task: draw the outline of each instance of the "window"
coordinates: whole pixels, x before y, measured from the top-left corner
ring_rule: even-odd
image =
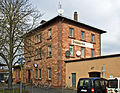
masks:
[[[91,57],[94,57],[94,49],[91,49]]]
[[[69,46],[70,56],[73,56],[73,50],[74,46]]]
[[[96,41],[94,40],[95,38],[94,34],[91,34],[91,42],[94,43]]]
[[[48,71],[48,79],[51,79],[51,68],[49,68]]]
[[[118,88],[118,80],[116,79],[110,79],[112,80],[108,80],[108,88]]]
[[[28,42],[28,46],[31,46],[31,39],[29,39]]]
[[[36,35],[35,38],[35,42],[38,43],[39,41],[39,35]]]
[[[41,48],[37,49],[36,50],[36,56],[35,54],[36,58],[41,58],[42,57],[42,53]]]
[[[39,70],[35,69],[35,77],[37,80],[38,76],[38,71]]]
[[[48,48],[48,57],[51,57],[51,45],[49,45]]]
[[[74,28],[70,28],[69,31],[69,36],[72,37],[73,37],[74,30],[72,29]]]
[[[42,41],[42,34],[41,33],[35,36],[35,42],[38,43]]]
[[[39,58],[39,49],[36,49],[36,56],[35,54],[36,58]]]
[[[43,57],[42,56],[42,49],[40,47],[39,52],[39,58]]]
[[[40,42],[42,42],[42,34],[40,33],[39,37],[40,35]]]
[[[85,48],[83,47],[81,47],[81,57],[84,58],[85,56]]]
[[[51,38],[52,33],[51,35],[51,29],[49,29],[48,34],[48,38]]]
[[[81,39],[84,40],[85,40],[85,35],[84,37],[85,32],[81,31]]]
[[[39,79],[41,79],[41,69],[39,69]]]
[[[84,79],[79,81],[79,86],[84,87],[82,86],[90,87],[90,83],[91,85],[90,80]]]

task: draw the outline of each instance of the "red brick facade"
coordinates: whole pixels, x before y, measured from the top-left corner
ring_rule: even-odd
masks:
[[[82,57],[80,56],[76,56],[76,52],[79,51],[81,51],[81,47],[84,47],[85,51],[84,53],[85,55],[84,59],[85,58],[90,58],[91,56],[91,50],[94,49],[94,55],[95,57],[100,56],[101,48],[101,34],[106,32],[99,29],[86,25],[70,19],[64,17],[58,16],[51,20],[41,25],[41,26],[30,32],[26,35],[25,48],[25,52],[26,62],[23,69],[23,82],[26,83],[29,81],[31,81],[34,83],[48,83],[53,85],[54,86],[60,86],[60,67],[61,63],[60,59],[60,31],[62,31],[62,85],[65,85],[66,73],[66,62],[65,64],[64,60],[70,60],[79,59]],[[72,46],[73,48],[73,56],[71,56],[68,58],[66,58],[65,53],[68,49],[69,51],[69,46]],[[41,56],[36,57],[35,53],[36,49],[40,49],[41,47],[42,45]],[[42,40],[37,43],[36,42],[35,37],[36,39],[36,35],[39,35],[42,34]],[[72,28],[73,30],[73,37],[70,37],[69,29]],[[83,31],[85,36],[84,40],[81,39],[81,31]],[[94,41],[92,44],[91,39],[91,34],[95,35],[94,36]],[[51,46],[51,50],[50,55],[52,56],[48,56],[49,51],[48,47]],[[51,74],[51,78],[50,79],[48,78],[49,72],[49,67],[51,70],[50,69]],[[30,38],[31,42],[30,45],[27,43],[26,43]],[[35,62],[38,66],[36,67],[32,66]],[[49,30],[51,30],[51,37],[49,37]],[[30,53],[32,54],[28,55],[28,51],[32,52]],[[41,73],[41,76],[38,75]],[[37,76],[36,75],[35,73],[37,73]],[[83,45],[80,44],[84,43],[83,44]],[[92,48],[90,47],[91,45],[92,47]],[[40,68],[41,72],[39,70]],[[37,68],[37,72],[36,71]]]

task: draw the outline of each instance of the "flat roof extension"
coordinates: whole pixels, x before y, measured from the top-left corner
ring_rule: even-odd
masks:
[[[66,60],[63,62],[67,63],[76,62],[83,61],[92,60],[101,59],[114,57],[120,57],[120,54],[114,54],[112,55],[108,55],[96,57],[89,58],[85,58],[74,60]]]

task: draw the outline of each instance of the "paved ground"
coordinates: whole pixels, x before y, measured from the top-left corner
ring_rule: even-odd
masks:
[[[48,88],[50,89],[44,88],[38,88],[30,87],[31,86],[27,87],[24,89],[28,91],[28,93],[76,93],[76,90],[69,89],[61,88]]]

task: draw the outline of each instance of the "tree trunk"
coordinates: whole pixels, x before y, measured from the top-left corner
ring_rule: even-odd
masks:
[[[8,88],[12,88],[12,67],[10,65],[9,70],[9,75],[8,84]]]

